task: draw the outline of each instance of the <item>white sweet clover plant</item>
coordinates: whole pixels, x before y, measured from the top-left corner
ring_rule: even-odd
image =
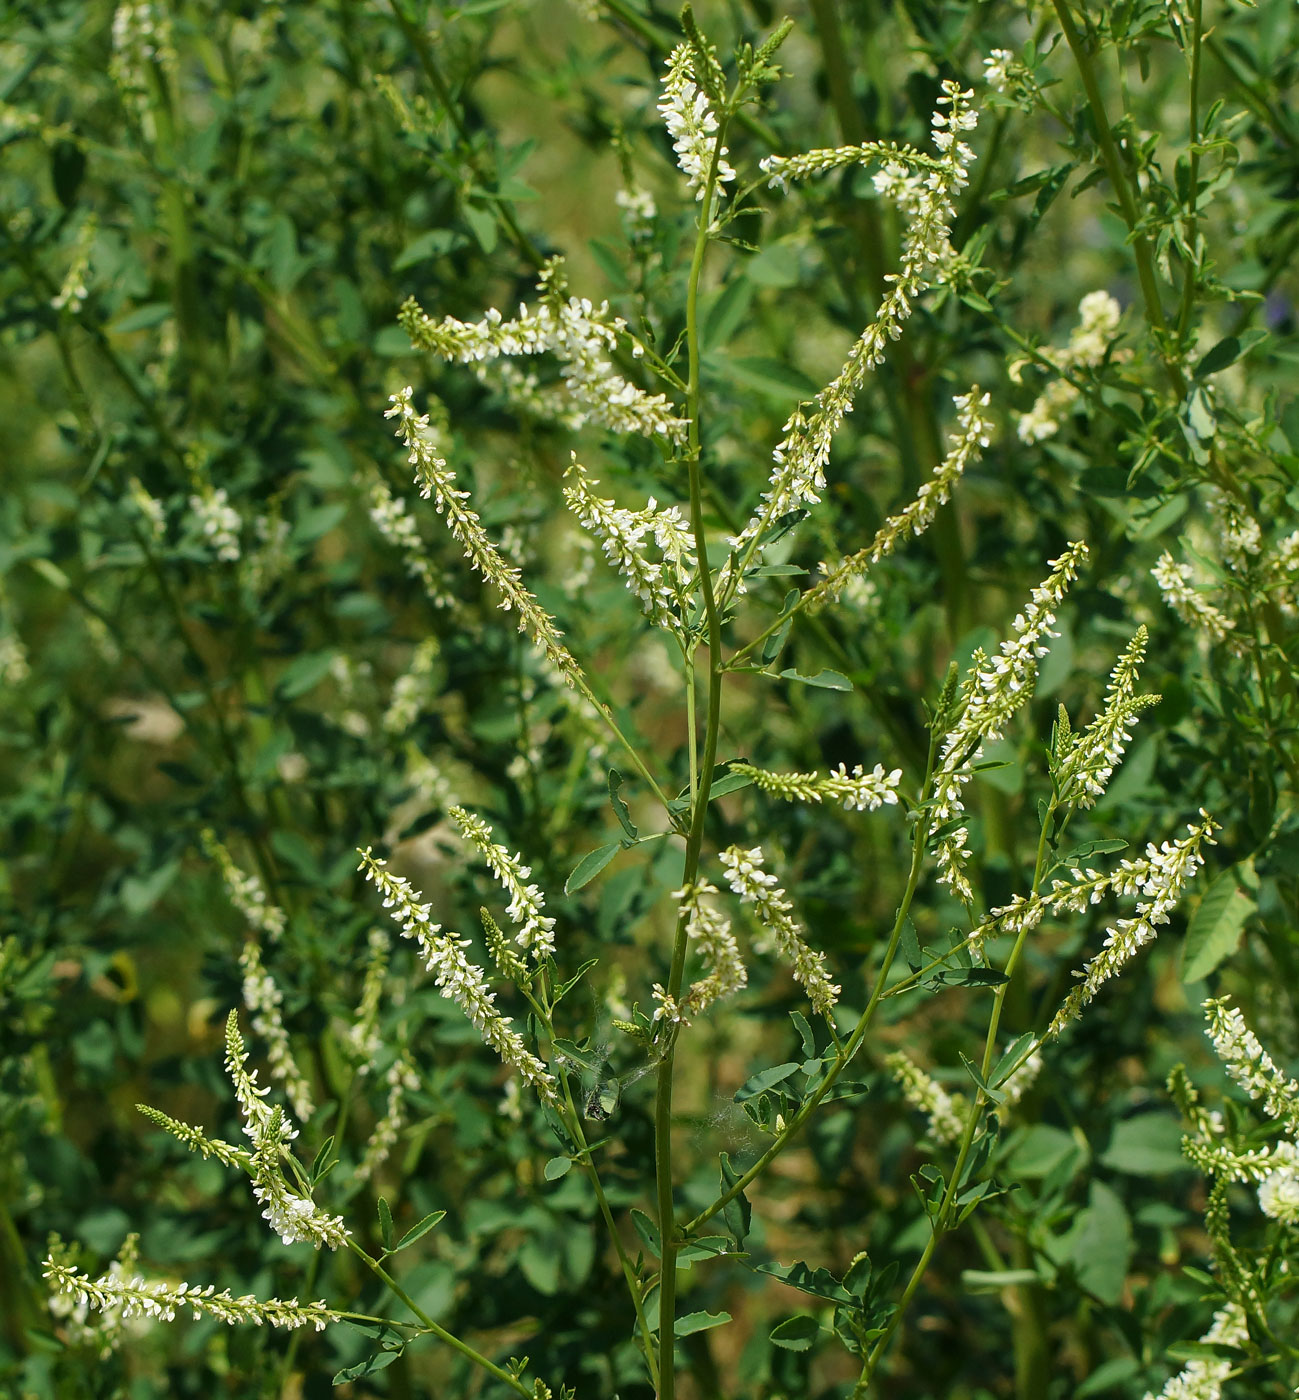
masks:
[[[1262,1122],[1235,1098],[1228,1098],[1221,1109],[1207,1108],[1183,1065],[1174,1068],[1167,1085],[1190,1128],[1182,1140],[1182,1152],[1210,1181],[1203,1222],[1212,1250],[1212,1274],[1196,1273],[1218,1305],[1209,1327],[1199,1339],[1203,1353],[1194,1357],[1164,1385],[1156,1400],[1216,1400],[1233,1392],[1232,1378],[1287,1351],[1290,1338],[1278,1335],[1274,1300],[1293,1292],[1292,1273],[1299,1259],[1295,1233],[1299,1228],[1299,1083],[1278,1065],[1228,997],[1205,1000],[1206,1031],[1218,1061],[1230,1081],[1262,1110]],[[1237,1184],[1253,1188],[1258,1213],[1252,1222],[1231,1213],[1228,1195]]]
[[[670,953],[640,991],[656,1008],[614,1021],[643,1047],[655,1084],[655,1171],[645,1203],[657,1218],[656,1262],[630,1256],[584,1124],[612,1112],[599,1092],[581,1108],[574,1073],[591,1065],[589,1049],[558,1034],[554,1012],[574,982],[565,930],[524,860],[480,817],[446,799],[446,811],[473,861],[486,864],[506,895],[504,927],[482,910],[490,966],[475,960],[471,940],[435,921],[432,904],[367,845],[359,866],[403,936],[414,943],[440,994],[464,1013],[507,1074],[509,1116],[534,1095],[571,1163],[586,1175],[625,1277],[647,1377],[662,1400],[673,1400],[679,1255],[716,1217],[734,1221],[733,1204],[796,1139],[868,1044],[882,1003],[924,985],[990,987],[992,1011],[967,1091],[953,1094],[905,1055],[878,1053],[909,1102],[928,1117],[930,1145],[946,1167],[926,1167],[927,1242],[897,1296],[851,1295],[845,1327],[862,1370],[854,1395],[866,1395],[940,1240],[996,1189],[986,1171],[991,1115],[1008,1111],[1050,1067],[1044,1050],[1169,919],[1215,830],[1210,817],[1106,873],[1056,858],[1069,819],[1103,795],[1149,697],[1135,693],[1146,637],[1142,629],[1116,663],[1100,714],[1076,731],[1062,709],[1049,749],[1050,775],[1030,888],[978,918],[965,794],[986,753],[1028,703],[1068,588],[1088,563],[1085,543],[1071,543],[1052,561],[995,652],[976,651],[963,678],[954,666],[931,714],[928,756],[918,772],[874,754],[825,772],[776,772],[756,762],[731,763],[725,791],[752,785],[756,800],[906,816],[912,860],[902,899],[870,965],[864,1009],[845,1017],[841,988],[859,972],[832,954],[780,869],[789,863],[768,843],[712,844],[708,808],[720,785],[721,696],[730,676],[772,675],[791,623],[835,602],[877,562],[926,529],[993,437],[988,395],[976,387],[956,397],[951,445],[915,498],[784,608],[774,622],[756,620],[762,557],[775,535],[822,501],[836,432],[925,293],[952,278],[954,212],[969,178],[978,115],[971,92],[945,80],[931,122],[931,152],[880,140],[763,160],[761,173],[774,189],[855,165],[873,165],[876,197],[895,206],[903,231],[900,263],[839,373],[788,418],[767,480],[741,505],[739,531],[723,536],[706,518],[699,294],[705,262],[741,201],[750,197],[725,143],[736,115],[777,73],[773,58],[791,25],[740,53],[731,79],[686,12],[686,39],[668,58],[659,107],[696,217],[679,373],[606,305],[569,294],[558,259],[545,264],[537,304],[466,321],[404,305],[399,318],[414,347],[477,370],[521,411],[573,429],[587,424],[658,443],[677,468],[678,502],[622,505],[612,463],[596,472],[571,456],[563,471],[562,501],[680,659],[686,693],[688,782],[656,768],[631,739],[504,541],[493,540],[453,467],[454,441],[417,408],[414,387],[398,388],[388,410],[419,491],[544,660],[627,755],[649,801],[661,804],[663,830],[643,838],[622,809],[625,838],[582,862],[569,889],[591,880],[620,848],[666,838],[685,848]],[[755,958],[770,959],[815,1012],[816,1030],[800,1013],[808,1083],[800,1092],[756,1092],[749,1116],[767,1135],[765,1148],[743,1172],[726,1162],[717,1199],[684,1215],[675,1192],[673,1112],[677,1054],[692,1024],[722,999],[743,996]],[[521,1396],[549,1397],[549,1388],[493,1363],[429,1319],[314,1195],[317,1182],[292,1152],[298,1129],[258,1084],[232,1012],[225,1059],[251,1146],[226,1143],[152,1109],[148,1116],[191,1148],[249,1176],[265,1217],[280,1237],[353,1252],[413,1309],[412,1333],[430,1332]],[[1005,1046],[1001,1014],[1029,936],[1046,918],[1082,912],[1105,898],[1135,900],[1133,913],[1115,920],[1055,1015]],[[91,1279],[53,1253],[46,1267],[52,1285],[85,1307],[164,1319],[182,1312],[285,1326],[321,1325],[342,1315],[319,1303],[260,1301],[120,1274]],[[261,956],[280,931],[260,889],[209,843],[251,931],[244,963],[246,1001],[275,1077],[301,1117],[314,1106],[283,1029],[280,999]],[[968,913],[969,934],[938,950],[918,947],[910,913],[927,874]],[[387,1074],[388,1108],[355,1178],[370,1176],[396,1137],[404,1097],[419,1081],[418,1060],[403,1046]],[[387,954],[373,933],[361,1003],[346,1038],[359,1062],[374,1053]],[[391,493],[371,494],[376,523],[439,603],[444,581],[421,567],[413,520]],[[1086,302],[1082,334],[1051,362],[1063,368],[1096,363],[1114,330],[1109,303]],[[1260,1178],[1277,1219],[1296,1208],[1292,1157],[1273,1154]],[[433,655],[418,654],[383,723],[394,734],[407,728]],[[1250,1056],[1249,1087],[1272,1112],[1279,1092],[1271,1071]],[[217,502],[207,500],[204,529],[220,550]],[[522,1026],[497,1005],[502,996],[527,1005]],[[658,376],[660,390],[641,388],[632,373]]]

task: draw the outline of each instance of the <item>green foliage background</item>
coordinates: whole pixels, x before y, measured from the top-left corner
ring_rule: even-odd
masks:
[[[267,959],[321,1102],[306,1152],[337,1130],[345,1177],[383,1108],[383,1072],[407,1042],[421,1070],[409,1122],[377,1184],[330,1196],[371,1244],[378,1190],[404,1225],[446,1209],[402,1276],[411,1295],[448,1328],[587,1396],[648,1396],[620,1280],[581,1173],[546,1178],[558,1145],[534,1107],[503,1115],[499,1068],[402,947],[394,947],[380,1063],[361,1079],[342,1048],[380,909],[356,873],[356,846],[383,845],[449,927],[470,931],[496,893],[444,824],[448,796],[486,814],[550,896],[568,969],[603,959],[564,1004],[571,1034],[596,1046],[590,1090],[622,1080],[604,1172],[619,1217],[642,1208],[653,1116],[643,1054],[609,1027],[665,973],[681,853],[672,841],[625,854],[573,896],[559,894],[582,855],[621,836],[606,779],[618,754],[514,630],[415,491],[381,410],[404,383],[443,406],[449,457],[493,534],[508,530],[575,652],[592,661],[622,722],[685,783],[677,675],[612,573],[584,559],[558,500],[570,445],[638,498],[683,499],[681,480],[649,444],[523,418],[470,372],[413,353],[394,316],[405,298],[468,320],[530,298],[544,257],[564,253],[573,291],[611,302],[665,354],[678,341],[694,213],[655,110],[663,58],[680,33],[668,11],[535,3],[172,4],[174,59],[147,63],[134,91],[113,74],[113,6],[82,0],[0,4],[0,642],[9,646],[0,689],[0,1389],[21,1397],[330,1395],[333,1373],[368,1356],[366,1336],[341,1328],[303,1337],[185,1322],[140,1332],[104,1359],[51,1313],[39,1268],[51,1230],[78,1244],[96,1271],[136,1228],[149,1271],[248,1291],[387,1307],[350,1262],[280,1245],[216,1164],[187,1157],[134,1112],[142,1100],[235,1139],[219,1044],[245,932],[199,842],[211,827],[289,917]],[[733,163],[878,135],[922,147],[941,77],[976,87],[983,109],[973,182],[957,209],[961,284],[926,301],[837,440],[826,503],[769,561],[808,571],[863,545],[942,457],[954,392],[988,388],[1000,434],[932,530],[872,574],[873,590],[792,630],[783,666],[847,675],[851,693],[742,676],[727,701],[722,756],[790,770],[857,762],[923,768],[925,715],[950,661],[993,644],[1069,538],[1092,546],[1032,705],[972,799],[983,907],[1006,902],[1032,868],[1047,739],[1059,704],[1086,718],[1137,621],[1151,627],[1145,686],[1163,693],[1108,794],[1073,837],[1159,843],[1206,806],[1224,826],[1201,886],[1195,961],[1184,965],[1185,919],[1095,1003],[1004,1131],[996,1160],[1018,1187],[945,1247],[889,1361],[889,1397],[1140,1397],[1176,1367],[1167,1350],[1204,1330],[1202,1184],[1182,1159],[1164,1078],[1182,1060],[1214,1084],[1197,1008],[1206,986],[1233,994],[1279,1058],[1299,1055],[1299,847],[1295,624],[1284,590],[1205,551],[1214,441],[1270,543],[1299,527],[1296,279],[1299,127],[1290,109],[1299,19],[1290,0],[1206,5],[1193,118],[1186,56],[1161,2],[1088,5],[1098,83],[1141,214],[1135,241],[1110,184],[1096,118],[1051,6],[815,0],[793,7],[783,83],[728,138]],[[788,412],[830,378],[870,314],[897,252],[897,217],[852,170],[782,196],[759,187],[711,265],[703,322],[711,522],[737,529],[763,485]],[[847,1269],[856,1253],[913,1261],[928,1227],[907,1179],[927,1154],[881,1056],[902,1045],[930,1066],[958,1066],[984,1006],[976,987],[896,1001],[857,1082],[754,1192],[748,1263]],[[855,820],[733,793],[716,806],[717,840],[769,842],[854,1008],[907,874],[907,833],[884,812]],[[688,1308],[736,1320],[682,1339],[683,1394],[758,1397],[847,1395],[857,1371],[829,1330],[768,1333],[816,1303],[759,1271],[695,1258],[684,1277]],[[753,1072],[802,1057],[789,982],[768,959],[744,997],[693,1029],[679,1094],[684,1203],[702,1209],[716,1194],[718,1150],[743,1159],[763,1138],[732,1097]],[[1081,296],[1101,287],[1125,305],[1119,352],[1077,376],[1080,396],[1054,438],[1024,444],[1014,430],[1049,376],[1011,361],[1066,342]],[[1039,937],[1007,1002],[1006,1032],[1040,1029],[1104,933],[1100,912]],[[1238,606],[1240,647],[1212,646],[1164,606],[1149,570],[1182,539]],[[339,1390],[342,1395],[471,1395],[481,1381],[434,1345]],[[411,575],[368,513],[376,480],[410,501],[442,599]],[[698,6],[722,55],[781,18],[764,0]],[[238,514],[242,559],[223,563],[195,524],[189,498],[219,487]],[[413,724],[384,725],[394,685],[428,638],[437,650]],[[1015,51],[1037,82],[989,98],[981,61],[996,46]],[[920,943],[940,943],[964,912],[936,889],[916,918]],[[1162,333],[1142,313],[1141,239],[1171,315]],[[630,185],[651,192],[660,211],[647,229],[628,224],[613,196]],[[1237,1396],[1290,1394],[1264,1366],[1234,1383]],[[83,304],[53,304],[80,255],[89,258]],[[654,821],[645,791],[627,777],[632,819]],[[774,610],[795,575],[754,582]],[[132,483],[166,507],[155,536]],[[1294,1311],[1284,1287],[1271,1304],[1282,1337]],[[1234,1204],[1246,1236],[1258,1216],[1245,1192]]]

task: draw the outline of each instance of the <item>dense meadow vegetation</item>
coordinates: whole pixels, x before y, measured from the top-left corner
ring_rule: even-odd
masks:
[[[1299,116],[1299,13],[1291,0],[798,0],[704,0],[680,13],[656,0],[2,1],[0,32],[0,1394],[24,1400],[517,1396],[539,1400],[1267,1400],[1299,1394],[1299,1051]]]

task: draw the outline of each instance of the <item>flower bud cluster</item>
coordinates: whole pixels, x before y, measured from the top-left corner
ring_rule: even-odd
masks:
[[[577,429],[589,422],[616,432],[683,440],[687,424],[675,414],[666,395],[646,393],[615,372],[610,358],[621,338],[631,339],[624,320],[610,314],[607,302],[595,307],[587,298],[563,298],[560,261],[554,259],[541,274],[542,302],[535,310],[521,304],[517,318],[510,320],[493,307],[479,323],[465,323],[449,316],[436,323],[411,300],[402,307],[398,320],[416,348],[429,350],[450,361],[472,366],[481,376],[504,358],[552,353],[559,359],[562,383],[545,391],[534,380],[505,378],[502,386],[521,391],[524,405]],[[633,354],[641,347],[632,340]]]
[[[289,1329],[312,1325],[319,1332],[330,1322],[340,1319],[341,1314],[327,1307],[324,1301],[304,1304],[295,1299],[260,1300],[251,1295],[234,1298],[227,1289],[217,1293],[213,1284],[202,1287],[183,1282],[175,1284],[107,1273],[95,1279],[66,1264],[47,1258],[43,1268],[44,1276],[56,1290],[72,1295],[81,1304],[104,1312],[115,1312],[125,1319],[174,1320],[179,1313],[189,1312],[196,1321],[206,1316],[228,1324],[264,1324]]]
[[[340,1217],[327,1215],[312,1200],[291,1190],[284,1177],[281,1162],[297,1132],[281,1107],[272,1108],[263,1101],[269,1090],[258,1085],[256,1073],[246,1069],[247,1053],[238,1028],[237,1014],[232,1009],[226,1023],[226,1069],[231,1078],[244,1122],[244,1131],[253,1143],[250,1169],[254,1195],[263,1208],[263,1216],[286,1245],[301,1241],[311,1242],[318,1250],[323,1244],[334,1250],[343,1246],[349,1233]]]
[[[935,1143],[941,1145],[954,1145],[962,1136],[965,1124],[962,1114],[969,1108],[963,1097],[951,1095],[901,1051],[888,1054],[885,1060],[908,1103],[928,1118],[928,1133]]]
[[[1070,1021],[1075,1020],[1105,982],[1117,974],[1137,951],[1155,938],[1159,926],[1166,923],[1190,879],[1203,863],[1202,845],[1215,844],[1211,836],[1217,824],[1201,809],[1201,823],[1189,825],[1187,838],[1175,843],[1164,841],[1158,849],[1151,843],[1147,848],[1145,869],[1139,883],[1140,900],[1132,917],[1119,920],[1107,930],[1102,950],[1074,975],[1082,979],[1058,1010],[1047,1031],[1047,1037],[1056,1037]]]
[[[252,1029],[265,1040],[270,1076],[282,1085],[296,1116],[305,1123],[316,1110],[310,1088],[293,1054],[282,1016],[282,994],[265,967],[257,939],[250,938],[245,941],[240,956],[243,997]]]
[[[715,151],[717,161],[715,191],[719,198],[724,197],[724,184],[736,181],[736,171],[726,160],[728,147],[718,145],[719,122],[706,94],[700,90],[693,67],[695,55],[690,43],[681,43],[673,50],[666,63],[667,72],[663,82],[663,94],[657,106],[673,143],[679,167],[687,175],[687,188],[696,191],[696,200],[703,200]]]
[[[849,775],[843,762],[826,776],[818,773],[771,773],[743,763],[733,763],[730,771],[748,776],[758,788],[790,801],[822,802],[823,798],[839,803],[848,811],[876,810],[883,805],[896,805],[898,801],[897,788],[903,772],[899,767],[887,773],[881,763],[868,773],[859,763]]]
[[[764,854],[759,846],[749,849],[733,846],[719,854],[728,882],[743,904],[750,904],[758,921],[771,936],[777,953],[790,965],[794,977],[805,989],[816,1011],[827,1016],[838,1000],[841,988],[830,981],[824,953],[812,951],[807,944],[803,927],[792,915],[793,905],[774,877],[763,869]]]
[[[914,501],[902,511],[886,520],[869,546],[847,557],[827,573],[827,577],[810,592],[808,607],[817,608],[839,600],[846,586],[863,575],[870,566],[892,552],[907,537],[920,535],[932,522],[939,508],[949,500],[952,489],[972,461],[977,461],[991,441],[992,421],[983,412],[989,405],[991,396],[976,385],[967,394],[955,396],[953,401],[957,409],[959,432],[944,458],[934,470],[931,479],[921,486]]]
[[[932,823],[935,828],[959,819],[965,811],[960,792],[971,776],[986,743],[1000,739],[1010,718],[1031,698],[1039,659],[1049,651],[1044,639],[1054,635],[1055,610],[1088,554],[1085,544],[1073,542],[1059,558],[1051,561],[1052,574],[1033,591],[1026,607],[1013,621],[1013,636],[1002,643],[998,654],[992,658],[977,649],[963,686],[961,717],[944,738],[932,791]],[[938,844],[939,879],[968,904],[974,894],[962,867],[968,859],[968,830],[962,825],[944,836]]]
[[[507,913],[514,922],[521,925],[514,941],[539,961],[554,953],[554,918],[544,915],[544,895],[536,884],[527,884],[532,868],[523,864],[519,854],[511,855],[505,847],[492,841],[492,828],[482,819],[458,806],[451,806],[447,812],[463,835],[481,854],[511,899]]]
[[[419,535],[415,518],[404,500],[394,495],[383,481],[375,481],[371,488],[370,518],[382,537],[399,552],[409,575],[419,581],[425,589],[430,601],[436,608],[452,608],[456,600],[447,589],[445,581],[428,556],[427,548]]]
[[[278,940],[284,931],[286,920],[283,910],[269,902],[264,888],[259,878],[240,869],[234,862],[225,846],[218,841],[210,828],[200,834],[204,852],[219,868],[228,898],[252,929],[274,942]]]
[[[1085,730],[1070,736],[1055,765],[1054,778],[1061,802],[1084,808],[1091,808],[1103,793],[1131,738],[1130,728],[1138,721],[1141,712],[1160,700],[1156,695],[1135,695],[1135,687],[1138,670],[1144,657],[1148,634],[1144,624],[1138,630],[1113,669],[1102,710]]]
[[[715,1002],[740,990],[747,985],[747,972],[729,922],[707,899],[718,894],[715,886],[705,881],[674,892],[673,896],[687,912],[687,937],[708,970],[706,977],[692,984],[684,1000],[685,1011],[692,1016],[700,1014]]]
[[[440,645],[436,637],[430,637],[420,642],[416,647],[409,669],[395,681],[387,708],[382,719],[382,727],[386,733],[397,735],[404,734],[412,728],[433,696],[435,690],[433,676],[440,653]]]
[[[388,1091],[384,1113],[372,1129],[363,1155],[352,1175],[352,1181],[357,1184],[369,1181],[387,1159],[405,1123],[405,1100],[407,1093],[419,1089],[419,1080],[408,1052],[403,1050],[384,1075]]]
[[[894,148],[875,185],[881,194],[897,203],[906,220],[899,272],[888,275],[889,288],[871,324],[862,333],[837,377],[809,404],[800,404],[785,426],[785,436],[773,453],[775,464],[761,509],[732,542],[737,549],[751,548],[774,520],[807,504],[819,502],[833,439],[869,372],[882,362],[887,344],[898,338],[918,296],[942,277],[951,255],[950,225],[955,216],[953,198],[968,182],[968,166],[975,156],[959,134],[973,130],[979,118],[968,103],[974,94],[947,80],[932,119],[932,138],[941,155],[935,160],[905,148]],[[805,156],[800,167],[775,156],[762,163],[776,185],[791,177],[875,157],[881,151],[868,143],[866,147],[847,147]]]
[[[677,507],[661,513],[652,497],[644,511],[633,512],[595,494],[585,472],[573,452],[564,490],[565,499],[581,525],[598,541],[608,562],[622,575],[627,587],[640,601],[644,611],[656,625],[679,634],[683,628],[677,610],[687,591],[685,569],[694,567],[694,556]],[[651,561],[646,554],[646,536],[653,535],[665,558],[663,563]]]
[[[1117,330],[1121,316],[1120,304],[1107,292],[1095,291],[1083,296],[1079,306],[1080,322],[1071,334],[1069,344],[1061,349],[1046,347],[1039,353],[1061,372],[1097,367],[1104,361]],[[1017,431],[1021,441],[1032,443],[1039,442],[1056,434],[1066,413],[1079,397],[1079,388],[1067,378],[1052,380],[1027,413],[1019,416]],[[1018,383],[1026,361],[1017,360],[1010,367],[1011,378]]]
[[[462,1009],[490,1047],[549,1103],[557,1102],[553,1078],[547,1073],[545,1065],[528,1051],[520,1035],[494,1006],[495,994],[488,991],[482,969],[468,961],[463,951],[470,942],[442,932],[442,926],[431,921],[429,905],[421,903],[406,878],[389,874],[385,861],[374,858],[368,848],[361,852],[361,869],[383,896],[383,903],[406,936],[416,943],[442,994]]]
[[[455,485],[456,477],[436,451],[429,431],[429,416],[416,414],[412,401],[413,389],[409,386],[389,398],[393,406],[384,415],[399,420],[396,435],[402,438],[409,451],[409,462],[416,470],[416,480],[425,499],[432,497],[439,514],[445,513],[449,528],[472,564],[502,594],[501,609],[516,611],[520,631],[527,631],[535,643],[571,685],[580,673],[576,660],[563,645],[554,621],[521,582],[519,569],[507,563],[484,531],[477,513],[465,504],[470,494]]]
[[[204,538],[221,562],[237,562],[241,553],[240,537],[241,521],[239,515],[228,503],[227,493],[224,488],[208,489],[190,496],[189,503],[194,519]]]

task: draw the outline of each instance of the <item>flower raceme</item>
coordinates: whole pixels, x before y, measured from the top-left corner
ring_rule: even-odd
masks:
[[[463,952],[470,942],[443,931],[441,926],[430,919],[430,905],[422,904],[407,879],[387,872],[386,862],[374,857],[368,848],[361,852],[361,871],[383,896],[383,906],[388,909],[404,935],[412,939],[417,945],[443,996],[460,1006],[488,1045],[548,1103],[556,1100],[554,1081],[543,1063],[527,1050],[521,1036],[494,1005],[496,995],[488,990],[482,969],[469,961]]]

